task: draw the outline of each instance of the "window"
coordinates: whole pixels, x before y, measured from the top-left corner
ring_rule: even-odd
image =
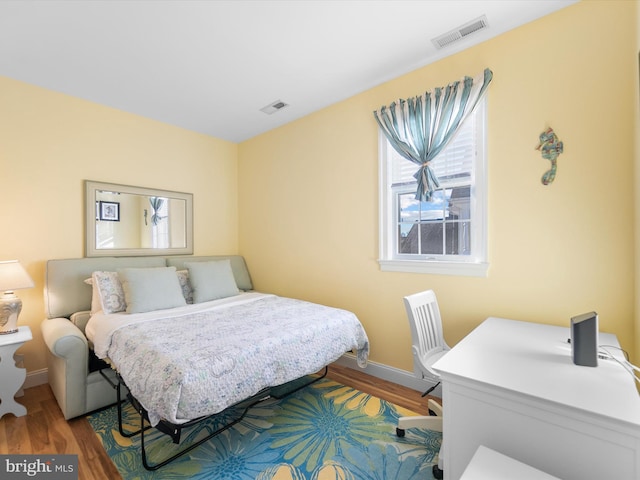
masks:
[[[389,143],[384,134],[380,131],[380,263],[382,270],[478,276],[485,276],[488,266],[486,255],[486,230],[485,121],[485,99],[478,104],[474,113],[465,121],[457,135],[447,147],[431,164],[440,182],[440,189],[436,190],[430,202],[422,202],[415,199],[417,183],[413,175],[420,167],[400,156]]]

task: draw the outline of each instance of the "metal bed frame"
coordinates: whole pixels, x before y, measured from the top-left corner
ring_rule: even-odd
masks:
[[[275,387],[269,387],[257,393],[257,394],[227,408],[233,408],[243,405],[241,412],[237,417],[198,441],[157,463],[149,463],[146,450],[144,432],[154,427],[149,424],[148,412],[130,392],[127,393],[126,398],[122,398],[122,386],[127,387],[121,376],[116,372],[118,382],[114,383],[101,369],[100,373],[116,391],[117,395],[118,427],[120,435],[126,438],[130,438],[140,434],[141,458],[144,468],[149,471],[155,471],[179,458],[240,422],[251,408],[264,401],[271,398],[281,399],[318,381],[326,376],[328,372],[328,366],[325,366],[324,371],[316,376],[305,376],[300,378],[310,377],[307,381],[291,390],[287,390],[284,394],[274,394]],[[182,429],[191,427],[216,415],[204,416],[180,424],[176,424],[162,419],[154,428],[171,437],[173,444],[180,444]],[[140,427],[133,432],[126,432],[123,427],[123,405],[126,401],[130,402],[140,417]]]

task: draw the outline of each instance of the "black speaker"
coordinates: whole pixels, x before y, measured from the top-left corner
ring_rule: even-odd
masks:
[[[576,365],[597,367],[598,363],[598,316],[596,312],[589,312],[571,318],[571,340],[573,361]]]

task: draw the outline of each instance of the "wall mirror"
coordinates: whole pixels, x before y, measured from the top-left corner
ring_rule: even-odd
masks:
[[[86,180],[85,183],[86,257],[105,256],[174,255],[193,254],[193,194],[98,182]]]

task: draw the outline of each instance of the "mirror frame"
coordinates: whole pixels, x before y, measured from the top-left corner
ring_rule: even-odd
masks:
[[[115,184],[85,180],[85,257],[115,256],[151,256],[174,255],[193,255],[193,194],[165,190]],[[96,210],[97,192],[104,190],[122,193],[147,196],[156,196],[167,197],[186,201],[185,237],[186,241],[186,247],[170,248],[124,248],[96,249]]]

